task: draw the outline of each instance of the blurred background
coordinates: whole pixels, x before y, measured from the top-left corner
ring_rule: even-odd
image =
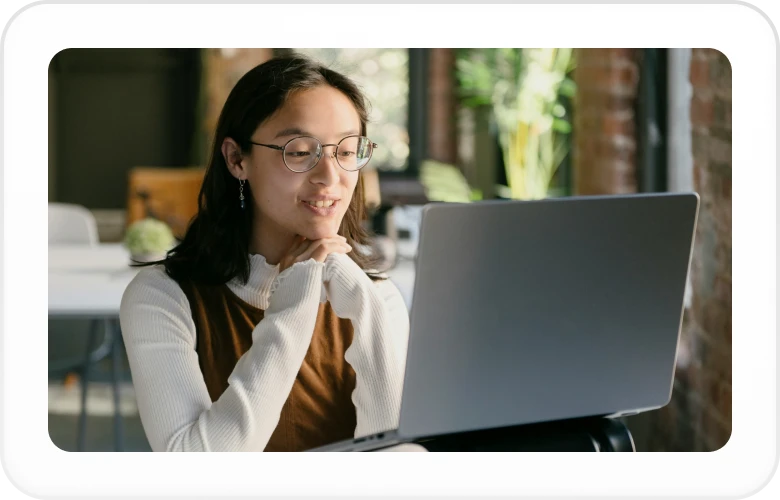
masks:
[[[381,146],[364,171],[370,216],[366,224],[373,230],[392,277],[411,306],[419,209],[428,201],[469,202],[490,199],[535,199],[561,196],[696,190],[702,199],[688,289],[672,400],[666,408],[623,419],[633,434],[637,451],[713,451],[725,445],[731,433],[731,67],[720,51],[706,49],[434,48],[426,49],[294,49],[353,77],[372,102],[368,135]],[[165,242],[182,235],[197,207],[197,196],[218,115],[231,88],[244,73],[276,54],[291,53],[291,49],[67,49],[54,56],[49,68],[49,431],[54,444],[68,451],[149,451],[137,413],[130,375],[117,326],[118,299],[129,278],[126,254],[153,256]]]

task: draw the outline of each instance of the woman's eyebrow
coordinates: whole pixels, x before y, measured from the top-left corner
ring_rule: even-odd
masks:
[[[298,135],[313,136],[313,134],[306,131],[300,128],[296,127],[291,127],[282,130],[276,134],[275,138],[285,137],[289,136]],[[346,131],[338,135],[345,137],[351,135],[356,135],[360,133],[354,129]]]
[[[299,128],[295,127],[291,127],[283,130],[276,134],[275,138],[277,138],[294,135],[312,135]]]

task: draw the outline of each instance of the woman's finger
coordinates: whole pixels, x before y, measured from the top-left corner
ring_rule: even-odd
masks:
[[[313,253],[312,258],[319,262],[324,262],[329,255],[334,253],[338,253],[347,254],[352,248],[345,244],[339,244],[331,247],[321,247],[317,249]]]
[[[310,258],[314,258],[317,262],[324,262],[325,258],[331,253],[337,252],[340,253],[348,253],[351,249],[349,245],[338,240],[329,239],[329,240],[324,239],[315,241],[303,254],[296,258],[296,262],[302,262]]]
[[[295,248],[303,241],[304,237],[296,234],[288,247],[285,251],[285,255],[288,255],[292,253]]]
[[[321,240],[316,240],[311,242],[311,244],[303,253],[296,257],[295,262],[302,262],[307,260],[312,257],[315,252],[319,249],[329,244],[327,240],[323,239]]]
[[[291,250],[290,254],[293,260],[303,253],[311,244],[312,242],[304,237],[299,235],[299,240],[297,245]]]
[[[306,249],[310,242],[307,241],[306,238],[300,235],[296,235],[291,244],[280,261],[280,272],[281,272],[290,267],[294,263],[297,256]]]

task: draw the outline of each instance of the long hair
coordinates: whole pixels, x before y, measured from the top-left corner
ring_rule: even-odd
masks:
[[[293,92],[328,85],[340,91],[350,99],[359,115],[362,135],[366,135],[368,115],[366,99],[360,89],[347,77],[305,57],[294,55],[274,58],[253,68],[240,79],[231,91],[219,116],[211,152],[198,200],[198,210],[180,244],[168,252],[162,263],[167,274],[176,280],[185,279],[205,284],[219,285],[236,278],[247,284],[250,272],[249,244],[253,225],[253,209],[242,210],[238,202],[239,181],[230,174],[220,148],[226,138],[230,137],[238,143],[243,152],[251,148],[250,138],[258,126],[277,111]],[[379,260],[369,234],[363,225],[366,215],[363,177],[361,172],[353,195],[338,232],[354,250],[348,254],[373,280],[383,279],[372,271]],[[244,190],[247,206],[252,207],[251,190]],[[361,253],[360,248],[369,250]]]

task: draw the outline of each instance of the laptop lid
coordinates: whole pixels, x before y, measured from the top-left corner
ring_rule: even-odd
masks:
[[[565,198],[534,201],[494,201],[469,204],[430,204],[423,211],[411,316],[410,336],[398,434],[415,437],[595,415],[604,415],[661,407],[670,399],[699,199],[696,193],[651,194]]]

